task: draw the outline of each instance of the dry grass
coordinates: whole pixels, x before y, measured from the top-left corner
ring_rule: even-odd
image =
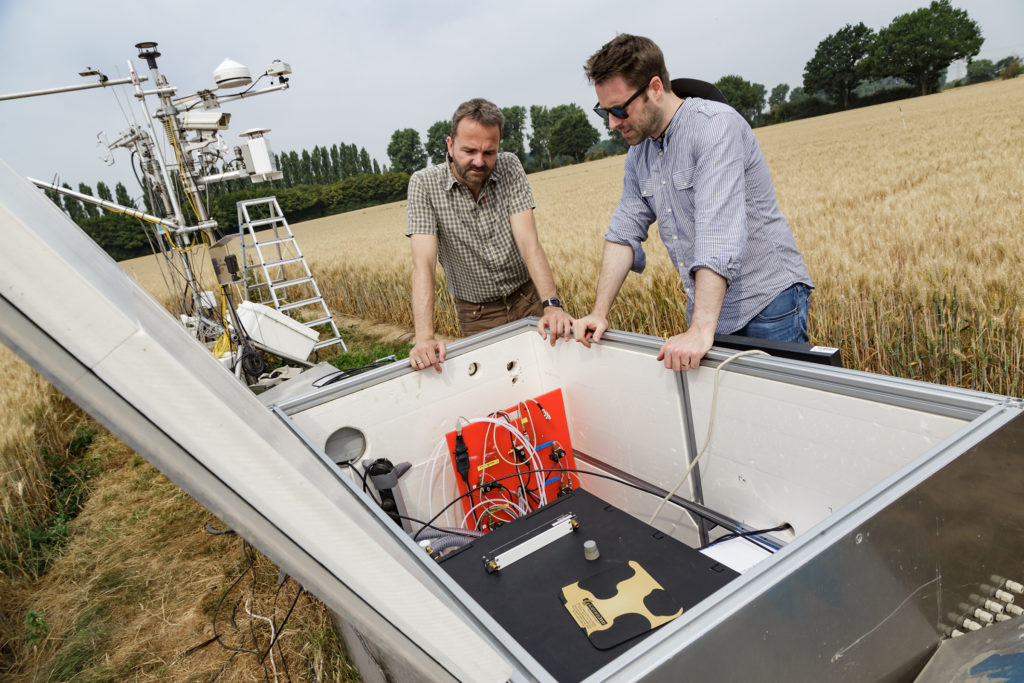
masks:
[[[17,553],[16,529],[41,523],[49,511],[49,502],[52,493],[42,456],[42,446],[55,443],[54,433],[59,427],[59,417],[53,403],[55,393],[47,382],[34,372],[5,347],[0,346],[0,363],[6,370],[5,388],[0,394],[0,413],[5,417],[0,426],[0,527],[0,555],[9,556]]]
[[[1020,246],[1024,225],[1024,128],[1019,123],[1024,104],[1024,78],[954,89],[934,95],[759,129],[757,133],[772,172],[781,207],[789,219],[818,291],[812,296],[811,333],[814,343],[841,347],[848,367],[1019,396],[1024,395],[1024,310],[1017,303],[1024,294],[1024,255]],[[404,202],[306,222],[294,228],[333,312],[411,327],[408,244],[405,236]],[[563,298],[573,314],[584,314],[592,304],[604,229],[620,194],[623,156],[531,175],[539,229]],[[648,270],[640,277],[630,276],[612,312],[612,325],[621,329],[665,336],[685,329],[685,304],[677,276],[653,231],[648,244]],[[455,321],[440,281],[437,329],[442,334],[457,335]]]
[[[22,652],[22,675],[49,680],[125,680],[209,680],[220,671],[220,680],[266,680],[255,650],[266,651],[272,639],[268,617],[279,626],[293,601],[296,608],[280,633],[272,656],[264,659],[269,676],[284,675],[285,666],[295,680],[346,680],[338,672],[350,673],[336,643],[320,642],[333,634],[326,609],[289,579],[277,589],[278,570],[257,553],[243,554],[240,540],[232,534],[213,535],[204,531],[210,515],[183,492],[108,434],[96,447],[110,452],[116,464],[96,482],[94,498],[75,522],[74,535],[65,553],[23,597],[23,608],[44,615],[51,629],[39,646]],[[214,620],[223,645],[213,640]]]
[[[294,579],[278,585],[278,569],[256,552],[243,553],[241,542],[234,534],[212,535],[206,529],[209,513],[87,416],[1,345],[0,358],[9,375],[0,399],[5,418],[0,446],[0,464],[3,468],[0,534],[4,563],[0,578],[0,678],[7,680],[198,680],[257,681],[288,671],[292,680],[357,681],[358,677],[341,652],[327,608],[308,593],[299,593]],[[25,528],[44,528],[53,515],[52,464],[44,461],[44,451],[67,459],[69,443],[82,426],[96,435],[83,458],[101,465],[103,472],[85,483],[92,492],[78,516],[59,535],[67,540],[62,547],[42,550],[25,546]],[[273,656],[260,661],[254,650],[266,652],[271,643],[270,618],[278,629],[293,600],[296,607],[278,637]],[[46,559],[46,572],[38,573],[40,552]],[[221,643],[212,641],[215,616]]]

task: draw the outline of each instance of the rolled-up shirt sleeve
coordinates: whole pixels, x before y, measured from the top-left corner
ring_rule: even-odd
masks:
[[[641,273],[646,265],[646,256],[642,243],[647,239],[650,226],[656,218],[655,212],[649,204],[651,188],[646,188],[647,199],[641,186],[642,182],[637,172],[637,160],[640,156],[630,153],[626,160],[622,195],[610,221],[609,230],[604,234],[605,240],[629,246],[633,249],[634,258],[631,268],[634,272]]]
[[[691,277],[699,268],[709,268],[730,282],[740,273],[742,263],[741,259],[747,240],[745,182],[745,148],[743,138],[742,119],[738,116],[720,115],[707,117],[704,129],[695,136],[697,168],[694,178],[694,225],[695,235],[693,260],[690,266]]]
[[[514,215],[530,209],[534,209],[536,205],[524,170],[518,158],[513,155],[505,157],[508,164],[507,173],[509,177],[509,215]]]
[[[412,175],[409,181],[407,196],[407,228],[406,235],[420,234],[437,235],[438,218],[424,187],[425,178],[418,172]]]

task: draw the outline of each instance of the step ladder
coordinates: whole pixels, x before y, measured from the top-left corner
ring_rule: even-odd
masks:
[[[240,239],[240,248],[246,299],[272,307],[293,317],[307,327],[320,332],[321,339],[314,345],[314,351],[335,344],[348,351],[331,314],[301,252],[288,223],[275,197],[267,197],[236,202]]]

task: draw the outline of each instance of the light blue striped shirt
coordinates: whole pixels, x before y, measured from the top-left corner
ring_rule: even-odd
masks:
[[[751,128],[732,106],[692,97],[685,100],[665,132],[664,145],[650,138],[630,148],[626,161],[622,195],[604,239],[632,247],[634,252],[633,271],[642,272],[647,262],[643,246],[652,223],[657,219],[660,236],[680,276],[688,298],[687,317],[692,316],[696,270],[707,267],[725,278],[728,284],[716,332],[728,334],[740,329],[784,290],[797,282],[813,286],[785,217],[780,212],[767,165]]]

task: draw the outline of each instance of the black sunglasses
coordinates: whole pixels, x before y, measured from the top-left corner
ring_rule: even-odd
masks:
[[[592,110],[607,121],[610,113],[619,119],[627,119],[629,116],[626,110],[630,103],[643,93],[644,93],[650,84],[650,80],[641,87],[624,103],[620,106],[605,108],[600,106],[599,102]]]

